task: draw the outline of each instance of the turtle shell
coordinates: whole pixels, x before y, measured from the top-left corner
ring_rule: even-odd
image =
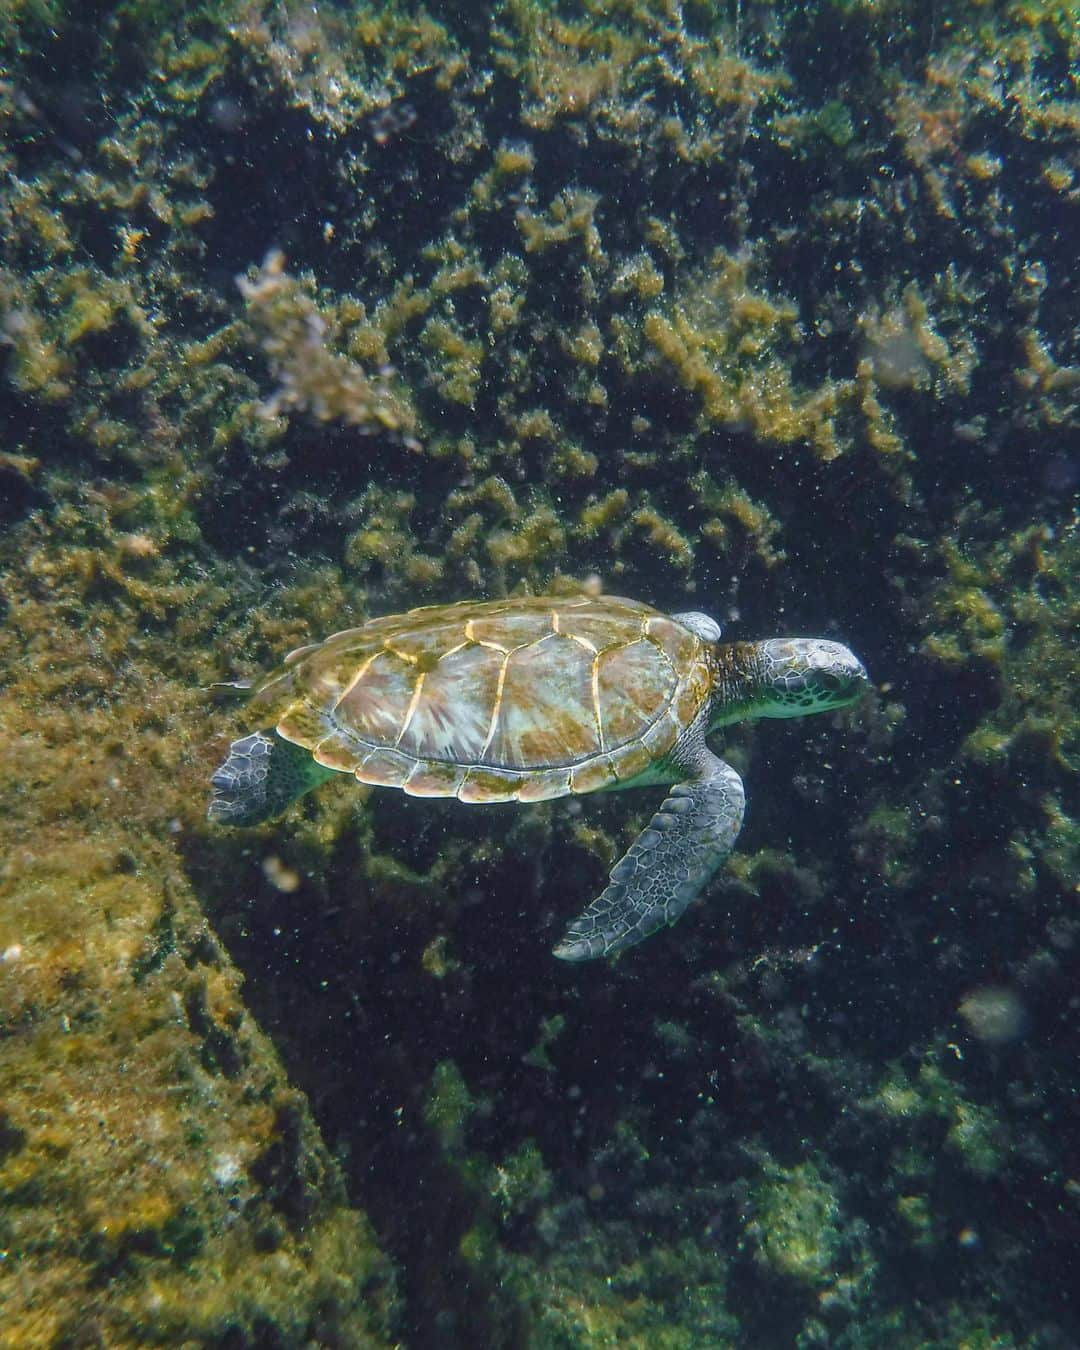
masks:
[[[468,802],[532,801],[607,788],[637,778],[667,754],[708,698],[711,680],[701,638],[676,621],[641,603],[614,597],[532,597],[428,607],[375,620],[296,651],[255,687],[253,705],[284,739],[310,749],[317,762],[369,784],[396,787],[416,796],[455,796]]]

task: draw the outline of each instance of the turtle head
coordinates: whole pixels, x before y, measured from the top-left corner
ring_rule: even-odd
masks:
[[[812,638],[784,638],[763,641],[759,644],[761,664],[760,683],[760,698],[754,710],[758,717],[789,718],[838,709],[855,701],[869,686],[869,678],[863,665],[846,646],[828,640]]]

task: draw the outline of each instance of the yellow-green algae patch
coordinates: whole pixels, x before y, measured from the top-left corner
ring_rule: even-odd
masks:
[[[751,286],[745,261],[717,250],[706,268],[668,305],[654,308],[644,318],[643,331],[647,343],[672,367],[680,384],[700,399],[703,421],[724,426],[748,426],[759,440],[783,445],[795,441],[808,441],[825,461],[840,453],[834,421],[841,401],[851,396],[851,382],[825,386],[811,393],[797,390],[781,354],[801,343],[795,305],[769,296]]]
[[[306,1101],[292,1089],[271,1046],[244,1007],[238,974],[199,909],[176,846],[202,806],[203,754],[192,755],[203,696],[163,671],[163,642],[138,633],[138,615],[186,601],[149,534],[118,537],[111,548],[29,553],[21,585],[8,570],[8,618],[0,640],[0,724],[6,756],[0,795],[0,1233],[0,1289],[6,1345],[41,1346],[93,1342],[111,1345],[217,1343],[232,1336],[247,1344],[271,1331],[280,1344],[307,1344],[329,1335],[350,1346],[385,1346],[394,1279],[363,1214],[347,1205],[340,1177],[312,1122]],[[53,605],[68,606],[69,624],[55,624]],[[44,606],[34,597],[47,575],[52,581]]]
[[[928,1055],[913,1079],[898,1067],[877,1088],[863,1105],[890,1118],[922,1126],[922,1132],[930,1134],[957,1158],[966,1170],[985,1180],[999,1173],[1006,1163],[1008,1142],[997,1123],[993,1110],[965,1098],[961,1085],[951,1080],[940,1064],[951,1056],[956,1061],[962,1053],[954,1043],[933,1055]],[[926,1164],[909,1169],[913,1177],[926,1170]]]

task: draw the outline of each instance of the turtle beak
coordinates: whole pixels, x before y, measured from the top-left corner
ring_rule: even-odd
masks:
[[[856,660],[856,669],[847,677],[844,697],[846,702],[853,702],[859,698],[872,687],[872,682],[866,669],[861,662]]]
[[[825,690],[834,706],[845,706],[857,700],[871,685],[869,675],[862,663],[849,652],[848,659],[842,668],[823,674],[822,679]]]

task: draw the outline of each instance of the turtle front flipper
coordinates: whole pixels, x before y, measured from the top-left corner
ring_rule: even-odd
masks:
[[[332,772],[316,762],[307,748],[290,743],[271,731],[256,733],[232,742],[226,759],[212,775],[213,796],[208,809],[209,818],[219,823],[235,826],[251,826],[272,818],[297,799],[332,776]]]
[[[703,748],[694,763],[695,778],[674,785],[659,811],[611,872],[608,886],[569,927],[553,954],[564,960],[579,961],[613,954],[638,943],[666,924],[674,924],[730,853],[741,826],[744,810],[744,792],[740,777],[730,766]]]

